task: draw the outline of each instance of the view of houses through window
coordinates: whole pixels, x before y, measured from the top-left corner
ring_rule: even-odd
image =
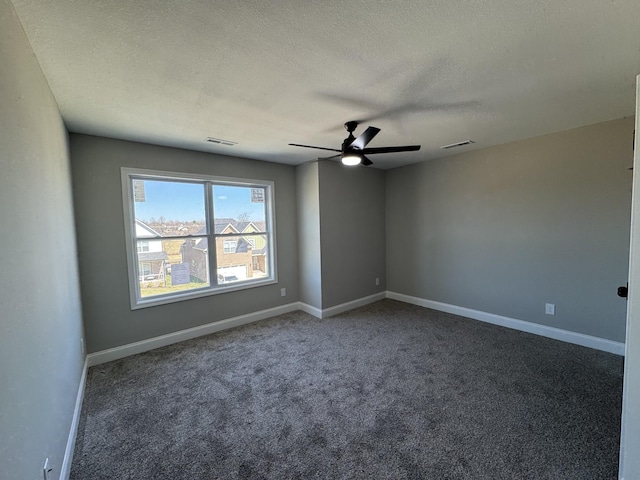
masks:
[[[235,284],[254,283],[273,278],[271,254],[270,201],[270,185],[250,184],[237,184],[227,181],[160,178],[138,174],[128,174],[130,209],[132,216],[131,240],[135,245],[135,265],[129,265],[134,268],[137,281],[136,298],[143,299],[201,290],[205,292]]]

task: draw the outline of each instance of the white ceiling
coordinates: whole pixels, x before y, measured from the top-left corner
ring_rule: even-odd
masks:
[[[157,0],[14,0],[14,4],[70,131],[292,164],[303,163],[324,155],[322,151],[287,146],[294,142],[338,149],[346,134],[341,125],[348,120],[368,119],[356,130],[356,136],[370,124],[383,130],[368,146],[422,144],[419,152],[371,155],[376,167],[386,168],[633,115],[635,77],[640,71],[640,0],[491,0],[353,1]],[[443,152],[439,146],[471,138],[476,144]],[[203,142],[207,136],[238,142],[232,148]]]

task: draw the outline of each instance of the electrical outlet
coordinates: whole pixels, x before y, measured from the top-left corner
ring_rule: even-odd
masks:
[[[381,279],[377,278],[375,280],[375,285],[378,286],[380,285],[380,280]]]
[[[555,304],[546,303],[545,306],[545,314],[550,315],[555,315]]]
[[[82,337],[80,340],[81,350],[81,354],[84,355],[85,353],[84,343],[84,339]]]
[[[281,297],[285,297],[286,295],[286,288],[281,288]]]
[[[52,480],[53,477],[50,474],[52,473],[53,469],[50,465],[49,460],[50,459],[46,458],[43,467],[43,476],[44,480]]]

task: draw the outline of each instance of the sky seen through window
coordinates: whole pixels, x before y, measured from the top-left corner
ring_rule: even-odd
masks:
[[[148,222],[152,220],[160,221],[161,216],[165,221],[193,222],[204,223],[205,215],[204,185],[195,183],[154,180],[143,180],[143,193],[134,193],[135,200],[135,215],[137,219]],[[265,222],[265,204],[252,196],[252,187],[213,185],[214,214],[215,218],[232,218],[236,220]]]

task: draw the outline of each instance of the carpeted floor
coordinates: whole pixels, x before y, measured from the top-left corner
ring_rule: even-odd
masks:
[[[248,479],[617,479],[623,361],[621,357],[390,300],[385,300],[324,320],[297,312],[90,368],[70,479],[74,480],[127,479],[151,480]]]

